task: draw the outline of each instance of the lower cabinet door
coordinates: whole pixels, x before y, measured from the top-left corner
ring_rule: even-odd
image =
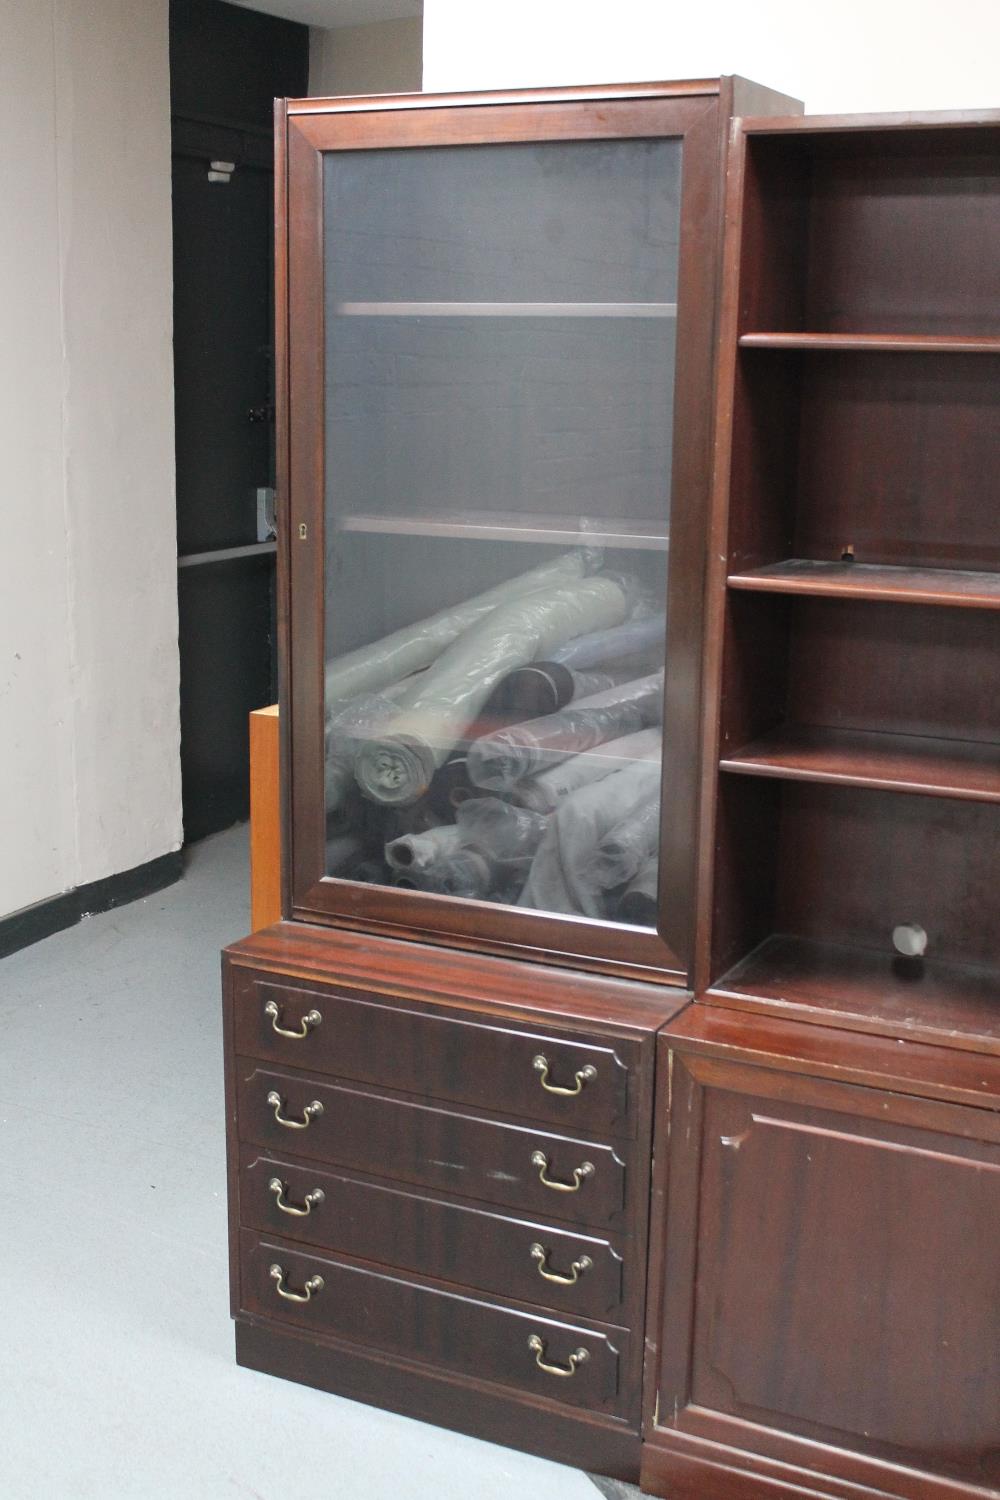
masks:
[[[625,1330],[588,1328],[545,1313],[534,1314],[408,1279],[382,1269],[306,1252],[300,1248],[245,1231],[241,1233],[241,1303],[244,1313],[291,1324],[316,1334],[334,1335],[357,1344],[515,1388],[520,1392],[614,1414],[621,1411],[629,1394],[621,1389],[620,1369],[628,1366],[629,1335]]]
[[[990,1111],[677,1052],[673,1055],[669,1182],[662,1257],[656,1275],[662,1294],[651,1443],[675,1452],[678,1468],[653,1456],[647,1468],[665,1487],[652,1492],[686,1496],[685,1465],[703,1455],[744,1449],[773,1461],[726,1496],[805,1494],[780,1478],[785,1464],[840,1478],[830,1489],[817,1481],[815,1493],[951,1497],[995,1493],[1000,1483],[1000,1126]]]

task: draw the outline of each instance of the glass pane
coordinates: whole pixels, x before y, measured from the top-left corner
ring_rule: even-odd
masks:
[[[325,159],[326,436],[326,778],[329,875],[651,927],[655,909],[681,157],[677,140],[629,140],[331,153]]]

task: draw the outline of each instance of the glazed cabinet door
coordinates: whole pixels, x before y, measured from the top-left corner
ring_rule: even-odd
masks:
[[[1000,1484],[1000,1133],[991,1112],[677,1053],[672,1058],[670,1177],[657,1360],[644,1473],[653,1492],[673,1497],[781,1495],[947,1497],[995,1495]],[[734,1460],[739,1448],[738,1476],[721,1477]]]
[[[296,105],[286,120],[288,236],[278,299],[287,293],[286,558],[290,590],[291,906],[295,916],[576,960],[607,969],[686,971],[679,916],[686,889],[666,898],[659,878],[661,766],[688,767],[694,754],[701,569],[719,208],[720,104],[718,95],[650,90],[648,95],[448,106]]]

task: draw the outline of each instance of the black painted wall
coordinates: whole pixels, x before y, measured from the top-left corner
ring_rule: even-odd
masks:
[[[170,0],[170,41],[173,173],[174,333],[178,552],[180,557],[256,544],[256,490],[274,479],[272,242],[273,236],[272,110],[275,96],[302,96],[308,88],[308,27],[213,0]],[[188,843],[248,816],[248,713],[276,698],[274,635],[274,556],[256,556],[180,567],[178,573],[181,686],[181,751],[185,838]],[[235,163],[229,182],[211,182],[208,175],[213,159]]]

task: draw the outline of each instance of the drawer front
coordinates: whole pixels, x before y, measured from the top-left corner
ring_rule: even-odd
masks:
[[[413,1182],[541,1216],[600,1226],[622,1221],[625,1204],[627,1146],[621,1156],[614,1146],[435,1107],[358,1086],[334,1083],[297,1073],[260,1068],[253,1060],[237,1060],[240,1137],[263,1147],[406,1182]]]
[[[477,1379],[498,1382],[526,1394],[547,1397],[596,1410],[614,1412],[622,1407],[619,1366],[627,1367],[629,1335],[622,1329],[596,1330],[415,1282],[396,1275],[306,1252],[297,1247],[245,1231],[241,1235],[242,1308],[246,1312],[466,1374]]]
[[[637,1042],[624,1040],[610,1044],[582,1036],[567,1036],[485,1024],[477,1017],[416,1010],[407,1001],[347,996],[241,970],[236,977],[236,1050],[264,1060],[553,1123],[572,1130],[580,1129],[630,1138],[634,1136],[640,1050]]]
[[[605,1322],[626,1323],[624,1307],[627,1240],[616,1241],[493,1213],[348,1174],[321,1169],[245,1150],[241,1164],[240,1201],[243,1222],[264,1233],[457,1283],[519,1301],[525,1301]]]

